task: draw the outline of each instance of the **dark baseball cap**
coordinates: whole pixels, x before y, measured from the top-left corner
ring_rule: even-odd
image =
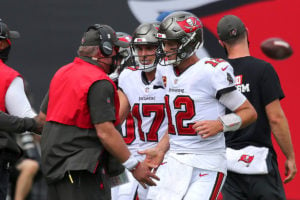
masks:
[[[218,22],[217,29],[217,33],[219,37],[222,41],[225,41],[237,38],[239,36],[243,33],[244,33],[246,29],[244,24],[237,16],[233,15],[226,15]]]
[[[5,24],[0,18],[0,39],[16,39],[20,37],[20,36],[19,32],[10,30],[7,25],[8,24]]]
[[[113,28],[107,25],[104,25],[96,24],[94,25],[89,27],[87,31],[84,34],[81,42],[81,46],[98,46],[103,38],[101,39],[100,35],[99,34],[99,30],[98,30],[99,28],[102,34],[106,34],[108,39],[110,40],[110,42],[116,46],[125,48],[129,47],[129,43],[122,41],[117,38],[116,33]]]

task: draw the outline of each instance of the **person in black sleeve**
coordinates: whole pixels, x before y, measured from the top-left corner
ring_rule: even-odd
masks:
[[[258,115],[257,121],[245,128],[232,132],[227,132],[226,136],[228,167],[228,174],[222,193],[225,200],[263,199],[267,200],[274,199],[278,200],[286,199],[284,190],[280,175],[278,170],[277,157],[272,144],[271,137],[271,130],[275,138],[286,158],[285,167],[285,176],[284,183],[288,183],[294,178],[297,171],[294,152],[289,129],[288,122],[280,105],[280,101],[284,96],[278,76],[271,64],[259,59],[250,56],[249,47],[248,34],[247,29],[242,21],[237,17],[233,15],[226,15],[218,22],[217,31],[220,39],[220,43],[224,48],[228,56],[228,61],[234,69],[234,73],[236,77],[236,86],[248,99],[255,108]]]
[[[89,200],[111,199],[109,183],[103,174],[104,168],[107,173],[112,173],[110,168],[115,166],[107,166],[104,162],[111,159],[106,159],[108,152],[119,160],[126,168],[132,172],[134,177],[143,185],[156,185],[151,178],[159,179],[158,177],[150,171],[150,167],[157,167],[144,163],[139,163],[130,153],[124,142],[120,133],[119,114],[119,100],[114,82],[106,75],[113,72],[112,63],[113,58],[116,54],[116,47],[128,47],[128,44],[117,39],[115,32],[110,26],[95,24],[85,32],[78,50],[78,55],[73,62],[64,66],[58,70],[51,81],[48,95],[43,102],[41,108],[42,116],[46,115],[46,122],[42,134],[41,149],[42,147],[42,168],[48,184],[48,200],[66,199]],[[121,169],[119,173],[123,173],[124,169],[120,164]]]
[[[25,92],[24,81],[20,73],[7,65],[8,60],[11,48],[13,44],[13,39],[17,39],[21,36],[19,32],[10,30],[7,24],[0,19],[0,90],[0,111],[18,117],[27,117],[32,118],[36,116],[36,114],[32,108]],[[15,136],[12,132],[16,131],[18,132],[23,131],[20,129],[31,129],[34,122],[29,119],[24,119],[22,120],[14,118],[10,116],[8,120],[3,114],[0,121],[5,125],[1,126],[0,141],[0,200],[6,199],[8,188],[8,181],[11,173],[10,169],[22,155],[22,150],[15,140]]]
[[[10,132],[17,133],[22,133],[26,131],[34,132],[38,134],[40,134],[42,129],[42,122],[36,117],[37,118],[32,118],[26,117],[22,118],[15,116],[10,115],[1,111],[0,112],[0,131]]]

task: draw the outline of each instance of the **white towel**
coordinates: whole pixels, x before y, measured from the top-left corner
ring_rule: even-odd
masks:
[[[237,150],[230,148],[226,148],[227,163],[227,167],[229,171],[231,171],[242,174],[268,174],[268,170],[266,160],[269,150],[268,148],[264,147],[246,146],[248,147],[242,148],[244,149]]]

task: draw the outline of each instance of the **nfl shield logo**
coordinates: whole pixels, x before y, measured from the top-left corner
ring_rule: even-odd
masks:
[[[175,86],[178,82],[178,79],[175,79],[174,82]]]
[[[146,93],[149,93],[149,87],[146,87],[145,90]]]

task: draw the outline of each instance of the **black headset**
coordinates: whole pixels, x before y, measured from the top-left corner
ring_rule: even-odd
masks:
[[[113,45],[111,41],[108,37],[108,32],[107,32],[105,27],[104,27],[99,24],[95,24],[89,27],[88,27],[87,31],[91,30],[92,29],[98,31],[100,40],[99,47],[103,55],[108,56],[112,55],[113,51]]]

